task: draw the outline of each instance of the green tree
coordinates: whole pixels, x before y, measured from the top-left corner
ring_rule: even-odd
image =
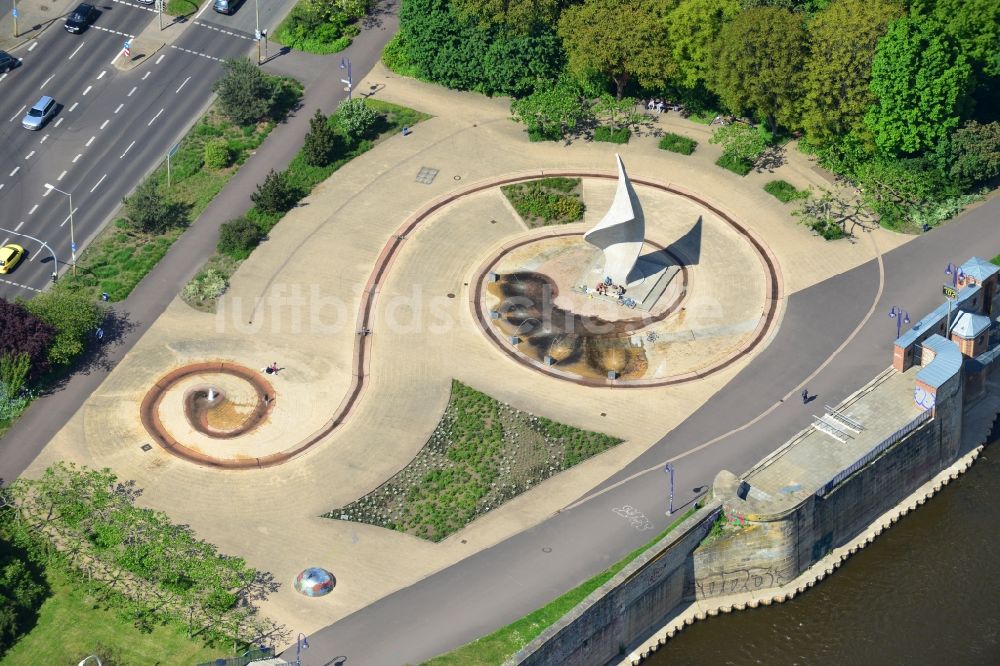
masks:
[[[800,16],[786,9],[771,7],[747,9],[724,26],[714,44],[711,65],[710,86],[728,108],[737,113],[752,113],[766,121],[773,133],[780,124],[791,128],[797,124],[796,109],[801,93],[801,78],[807,47],[807,35]]]
[[[55,329],[56,334],[48,353],[49,361],[54,365],[67,366],[83,352],[89,339],[104,320],[106,312],[99,304],[92,301],[83,293],[66,290],[45,291],[24,303],[25,309]]]
[[[586,0],[581,4],[571,6],[564,10],[559,21],[558,32],[567,53],[567,65],[570,72],[580,80],[586,80],[595,75],[607,77],[614,83],[616,99],[623,99],[628,82],[634,77],[644,87],[662,87],[673,69],[668,48],[665,18],[673,2],[669,0]]]
[[[565,63],[565,56],[560,39],[549,29],[537,29],[532,35],[501,34],[491,41],[482,61],[483,77],[480,90],[489,95],[506,95],[522,97],[541,87],[549,87],[557,81]]]
[[[526,125],[530,137],[534,140],[558,140],[571,133],[590,117],[590,105],[578,83],[568,78],[563,78],[556,86],[546,89],[540,89],[528,96],[513,102],[511,107],[512,117]]]
[[[802,85],[804,90],[802,122],[811,143],[818,145],[828,144],[840,136],[852,131],[868,135],[863,117],[875,99],[869,89],[872,64],[877,43],[885,34],[891,22],[903,15],[903,8],[894,2],[885,0],[836,0],[815,15],[809,24],[810,47]]]
[[[220,138],[207,141],[204,146],[203,157],[204,166],[209,169],[222,169],[230,166],[233,156],[225,139]]]
[[[954,39],[960,51],[973,67],[975,72],[983,78],[1000,77],[1000,4],[994,0],[915,0],[912,4],[912,15],[919,15],[928,17],[943,28],[944,32]]]
[[[879,42],[873,62],[870,89],[877,101],[866,113],[865,121],[879,147],[889,153],[915,154],[933,148],[959,125],[964,114],[968,111],[972,72],[964,56],[958,52],[951,38],[941,32],[940,28],[931,22],[902,18],[892,23],[885,37]]]
[[[168,198],[161,189],[157,181],[147,178],[141,182],[130,196],[123,198],[123,214],[129,225],[133,228],[146,233],[160,233],[174,226],[182,226],[186,221],[183,208]]]
[[[1000,175],[1000,122],[996,121],[986,124],[971,121],[962,127],[957,129],[939,145],[935,155],[938,165],[964,187],[988,182]]]
[[[31,627],[37,617],[37,610],[48,594],[48,588],[39,571],[23,558],[15,554],[12,544],[0,540],[0,655]]]
[[[338,106],[335,117],[338,125],[352,144],[356,143],[370,132],[378,120],[378,113],[366,105],[363,99],[351,99],[342,101]]]
[[[755,128],[743,123],[731,123],[715,130],[708,142],[721,145],[725,154],[736,160],[754,165],[765,151],[771,137],[761,128]]]
[[[341,140],[331,126],[329,120],[318,108],[310,122],[310,128],[304,139],[303,149],[303,157],[307,164],[314,166],[324,167],[330,164],[340,150],[341,146]]]
[[[609,127],[613,130],[637,124],[643,117],[641,113],[636,110],[636,99],[628,97],[619,100],[608,94],[603,94],[593,108],[593,113],[602,124]]]
[[[251,125],[265,118],[270,114],[278,92],[277,80],[268,76],[247,58],[235,58],[223,61],[224,75],[214,83],[213,90],[217,93],[222,112],[234,122],[243,126]]]
[[[31,357],[27,352],[13,353],[8,352],[0,355],[0,383],[6,387],[9,395],[17,395],[25,385],[31,368]]]
[[[291,183],[286,171],[277,172],[272,169],[265,178],[264,182],[258,185],[255,192],[251,194],[251,200],[258,209],[265,213],[284,213],[294,207],[299,198],[299,194]]]
[[[686,88],[693,88],[707,82],[714,43],[724,23],[735,17],[740,11],[740,0],[688,0],[681,3],[669,13],[666,25],[668,43],[673,63],[676,67],[676,82]]]
[[[452,0],[452,5],[459,16],[481,25],[500,26],[516,34],[528,34],[538,26],[552,25],[556,23],[563,3],[559,0]]]
[[[260,242],[265,234],[257,223],[244,217],[240,217],[226,222],[221,226],[217,248],[218,252],[232,257],[238,260],[246,258]]]
[[[458,16],[448,0],[406,0],[399,9],[400,33],[407,52],[406,59],[418,69],[420,77],[459,90],[478,89],[483,76],[483,54],[489,49],[489,32],[479,29],[471,22]]]

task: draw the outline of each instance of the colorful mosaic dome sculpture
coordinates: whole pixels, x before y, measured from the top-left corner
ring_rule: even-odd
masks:
[[[315,597],[323,596],[332,591],[336,583],[334,576],[328,571],[319,567],[311,567],[302,571],[295,579],[294,586],[297,591],[306,596]]]

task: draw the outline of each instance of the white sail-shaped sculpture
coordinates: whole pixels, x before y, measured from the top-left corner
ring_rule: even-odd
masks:
[[[605,260],[603,273],[617,285],[628,285],[634,277],[633,270],[644,245],[644,218],[642,209],[637,196],[627,175],[620,156],[616,154],[616,158],[619,177],[616,194],[609,210],[597,225],[584,235],[584,239],[602,250]]]

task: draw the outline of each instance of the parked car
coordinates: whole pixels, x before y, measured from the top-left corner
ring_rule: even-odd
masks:
[[[64,25],[65,29],[69,32],[74,33],[81,33],[94,21],[97,15],[96,9],[93,5],[85,3],[81,3],[76,8],[68,17]]]
[[[238,8],[242,4],[242,0],[214,0],[213,8],[216,12],[228,15],[232,15]]]
[[[154,5],[156,0],[136,0],[141,4],[149,6]]]
[[[25,254],[24,248],[16,244],[8,244],[0,249],[0,274],[8,274],[18,264]]]
[[[17,67],[20,63],[19,59],[0,49],[0,73],[5,73]]]
[[[40,130],[50,118],[55,114],[57,106],[55,100],[49,96],[42,96],[31,108],[22,120],[22,126],[27,129],[32,130]]]

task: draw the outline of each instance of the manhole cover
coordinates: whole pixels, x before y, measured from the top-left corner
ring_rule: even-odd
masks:
[[[146,443],[141,446],[141,450],[145,452],[147,452],[151,450],[152,449],[152,445],[148,443]]]
[[[431,184],[439,172],[438,169],[427,167],[421,167],[415,179],[417,182],[425,184]]]

